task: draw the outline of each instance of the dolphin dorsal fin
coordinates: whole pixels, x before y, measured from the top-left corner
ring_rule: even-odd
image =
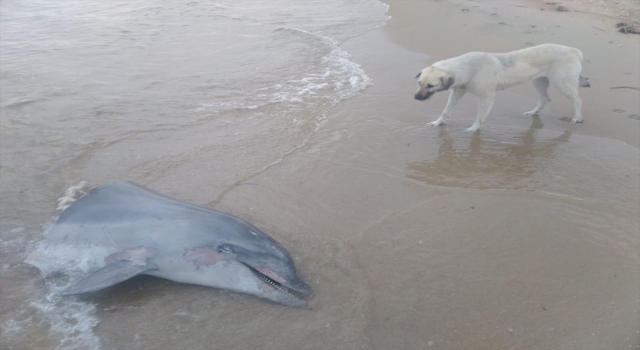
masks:
[[[121,261],[109,264],[75,283],[58,293],[56,294],[64,295],[79,294],[96,291],[119,283],[129,279],[137,275],[142,274],[148,271],[157,269],[156,265],[144,264],[135,264],[128,261]]]

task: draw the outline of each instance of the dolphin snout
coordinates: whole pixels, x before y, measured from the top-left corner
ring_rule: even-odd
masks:
[[[300,293],[308,295],[313,293],[313,291],[311,287],[307,284],[301,280],[296,277],[294,277],[294,278],[288,281],[287,280],[286,286]]]

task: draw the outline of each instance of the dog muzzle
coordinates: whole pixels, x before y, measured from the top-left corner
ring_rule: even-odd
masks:
[[[429,98],[433,93],[431,92],[427,92],[425,95],[417,93],[414,95],[414,99],[423,101]]]

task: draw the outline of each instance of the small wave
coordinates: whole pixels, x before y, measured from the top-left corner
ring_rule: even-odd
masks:
[[[373,84],[372,80],[360,65],[351,60],[351,55],[340,47],[338,41],[329,37],[298,28],[281,27],[273,30],[269,48],[282,53],[282,58],[272,59],[273,71],[280,69],[284,79],[272,81],[262,86],[253,82],[253,75],[239,77],[237,81],[245,80],[245,93],[237,96],[233,93],[226,96],[219,96],[225,100],[200,102],[195,109],[195,113],[214,113],[219,116],[223,116],[227,113],[234,113],[232,118],[225,118],[241,125],[243,120],[260,119],[267,115],[273,122],[277,120],[302,126],[305,122],[318,123],[324,119],[329,110],[341,101],[352,97]],[[305,129],[305,133],[313,130]]]
[[[300,80],[289,80],[285,83],[276,84],[263,90],[272,91],[270,102],[303,102],[300,96],[313,96],[317,98],[327,98],[332,106],[342,100],[352,97],[360,91],[372,85],[373,81],[365,72],[360,65],[350,60],[351,55],[340,47],[338,41],[323,35],[312,33],[305,30],[294,28],[279,28],[273,31],[303,36],[314,41],[320,52],[325,52],[320,59],[321,65],[320,71],[306,73]]]
[[[98,336],[93,331],[95,326],[100,322],[96,314],[96,306],[85,302],[75,301],[70,298],[63,298],[54,297],[50,300],[38,301],[31,302],[31,306],[41,312],[42,320],[49,322],[51,331],[55,332],[59,337],[59,345],[54,349],[59,350],[84,350],[88,349],[97,350],[102,349],[102,343]]]

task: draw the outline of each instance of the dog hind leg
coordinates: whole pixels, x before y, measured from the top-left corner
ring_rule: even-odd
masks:
[[[572,101],[573,107],[573,117],[571,120],[572,123],[580,123],[584,121],[581,114],[582,101],[578,93],[578,86],[579,74],[576,74],[575,77],[571,76],[565,76],[560,78],[553,81],[554,85],[567,97]]]
[[[535,88],[539,95],[539,101],[537,106],[533,110],[523,113],[527,116],[532,116],[536,115],[545,107],[546,103],[550,101],[547,91],[548,85],[549,87],[549,82],[548,78],[544,77],[540,77],[533,80],[533,84]]]

